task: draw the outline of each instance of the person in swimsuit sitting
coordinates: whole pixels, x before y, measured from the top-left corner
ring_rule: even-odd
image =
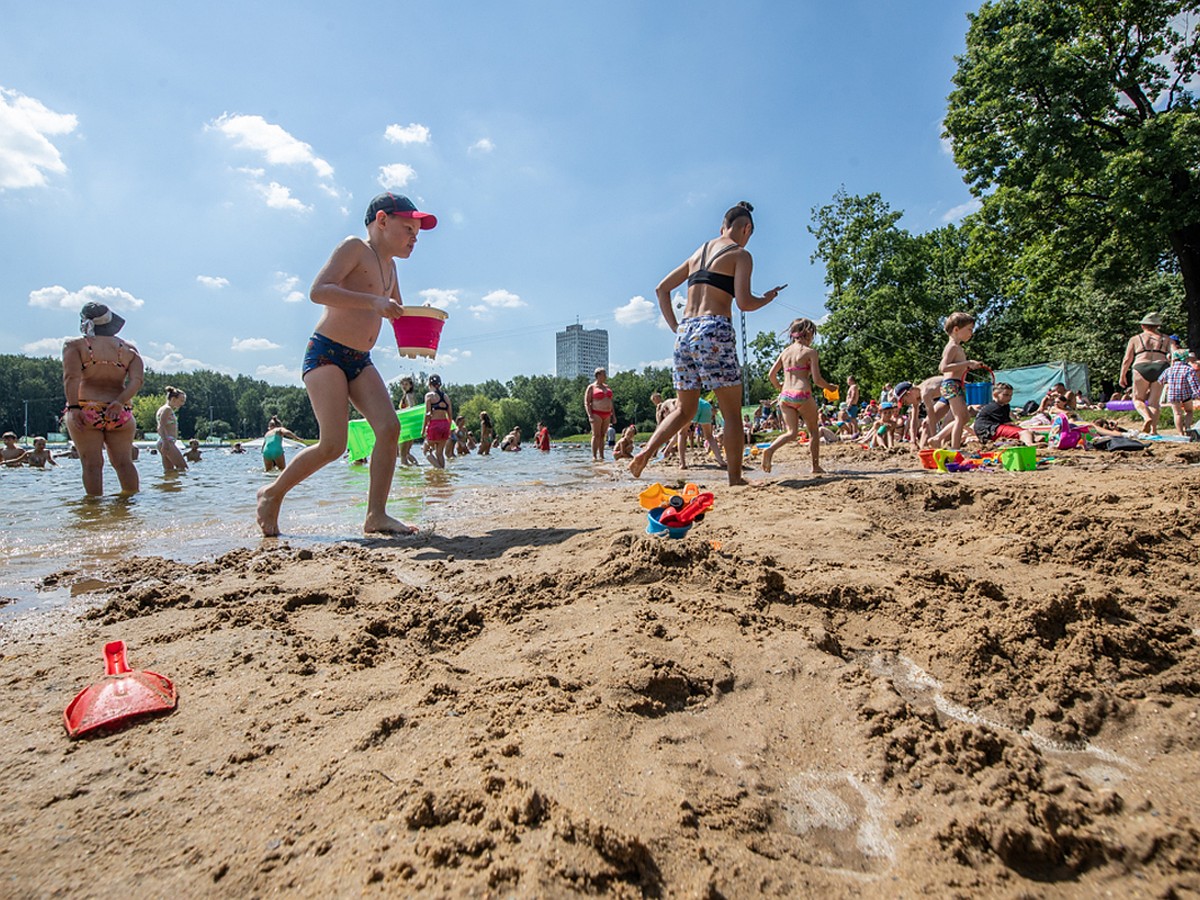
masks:
[[[103,304],[88,303],[80,311],[80,329],[83,336],[65,342],[63,350],[63,376],[66,399],[65,424],[81,459],[83,484],[87,495],[103,494],[103,471],[105,451],[116,473],[123,493],[135,493],[139,488],[138,473],[133,461],[133,441],[137,429],[130,403],[144,381],[144,364],[135,348],[115,336],[126,321]]]
[[[425,454],[432,464],[438,468],[445,468],[445,455],[450,436],[452,417],[451,404],[447,395],[442,389],[441,377],[435,374],[429,376],[428,385],[430,389],[425,396],[425,415],[424,422]]]
[[[1143,419],[1142,432],[1157,435],[1163,386],[1157,379],[1169,366],[1169,338],[1161,333],[1162,317],[1157,313],[1149,313],[1139,322],[1142,332],[1129,339],[1120,368],[1119,383],[1123,389],[1129,386],[1129,373],[1132,368],[1132,396],[1134,408]]]
[[[770,473],[774,452],[797,439],[801,416],[808,434],[813,474],[823,474],[819,459],[821,438],[818,408],[812,392],[813,384],[830,391],[835,387],[823,378],[820,371],[818,352],[812,345],[817,330],[814,322],[806,317],[793,320],[788,329],[793,342],[783,350],[768,374],[769,381],[780,391],[780,405],[785,427],[783,432],[763,451],[761,464],[764,472]],[[779,377],[781,371],[785,374],[782,383]]]
[[[586,387],[584,393],[584,405],[591,428],[591,447],[594,461],[602,461],[605,457],[605,446],[610,420],[614,414],[612,389],[606,384],[607,374],[605,368],[595,368],[594,376],[595,380]]]
[[[377,439],[370,461],[367,509],[363,527],[364,533],[414,533],[417,529],[389,516],[386,508],[397,457],[400,426],[388,389],[370,357],[385,318],[396,319],[404,314],[394,260],[410,258],[421,230],[436,227],[437,217],[418,210],[407,197],[386,192],[372,199],[365,216],[367,239],[349,236],[339,244],[314,280],[309,297],[325,308],[306,350],[301,372],[319,428],[318,442],[300,451],[277,479],[257,492],[257,522],[264,536],[279,535],[278,517],[283,499],[291,489],[324,466],[340,458],[347,448],[349,403],[364,415]]]
[[[178,447],[178,422],[176,411],[183,406],[187,398],[186,392],[171,386],[166,386],[166,402],[157,410],[156,417],[158,440],[156,446],[161,457],[164,473],[187,471],[188,466],[183,454]]]
[[[646,445],[629,464],[629,471],[637,478],[661,447],[694,417],[702,390],[713,390],[725,422],[738,422],[741,416],[742,374],[736,351],[731,314],[734,301],[743,312],[759,309],[771,302],[787,285],[776,286],[759,298],[751,292],[752,257],[745,248],[754,231],[751,204],[743,202],[725,212],[719,237],[702,245],[656,286],[656,297],[665,322],[676,335],[673,366],[679,405],[664,418]],[[729,485],[747,484],[741,474],[744,444],[741,428],[725,428],[723,438]],[[678,323],[672,303],[672,291],[686,282],[688,286],[683,323]]]
[[[301,443],[300,438],[283,426],[282,422],[277,415],[271,415],[263,439],[261,454],[263,458],[264,471],[269,472],[273,470],[284,471],[286,467],[286,461],[283,445],[284,437]]]
[[[4,445],[0,450],[0,463],[10,468],[18,468],[23,465],[29,452],[18,446],[18,436],[12,432],[6,432],[2,437]]]
[[[189,449],[185,452],[184,456],[187,461],[194,463],[202,460],[202,455],[200,442],[196,439],[192,439],[189,443]]]
[[[33,449],[27,452],[24,460],[27,465],[38,468],[44,468],[48,465],[52,467],[57,467],[52,454],[47,447],[47,443],[45,437],[34,437],[33,444]]]

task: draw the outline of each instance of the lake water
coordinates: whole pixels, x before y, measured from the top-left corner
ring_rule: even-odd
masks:
[[[159,457],[143,451],[137,463],[142,489],[135,497],[119,497],[115,471],[106,466],[104,498],[84,497],[78,460],[60,459],[58,469],[0,468],[0,604],[0,617],[68,603],[70,592],[37,590],[40,580],[49,573],[82,565],[95,572],[97,560],[145,555],[188,561],[210,558],[239,547],[257,546],[261,539],[255,523],[255,493],[275,475],[263,473],[259,451],[252,447],[239,456],[223,448],[205,448],[202,460],[182,474],[164,475]],[[447,469],[397,467],[388,511],[399,519],[423,527],[479,515],[481,510],[504,512],[524,495],[627,481],[623,463],[595,464],[587,446],[561,445],[544,454],[528,446],[523,451],[450,459]],[[329,465],[289,492],[279,520],[284,539],[295,546],[361,539],[368,481],[367,468],[340,461]]]

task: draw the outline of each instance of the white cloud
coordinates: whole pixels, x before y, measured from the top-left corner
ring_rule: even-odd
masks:
[[[278,270],[275,274],[276,280],[275,289],[283,295],[284,302],[293,303],[303,302],[306,298],[305,294],[297,289],[301,280],[296,276]]]
[[[503,289],[499,289],[490,292],[481,298],[482,302],[486,307],[495,308],[503,308],[510,309],[523,307],[527,305],[518,295]]]
[[[666,368],[671,369],[674,364],[673,356],[662,359],[642,362],[633,367],[633,371],[639,371],[648,368]]]
[[[241,339],[234,337],[230,348],[235,351],[257,351],[278,349],[282,346],[264,338],[253,338]]]
[[[468,153],[477,154],[489,154],[494,150],[495,146],[491,140],[485,137],[477,141],[468,148]]]
[[[614,318],[618,324],[628,326],[646,322],[658,315],[657,304],[651,303],[642,296],[638,295],[633,297],[624,305],[614,310]]]
[[[396,163],[380,167],[378,183],[386,189],[405,187],[416,175],[415,171],[412,167],[402,163]]]
[[[42,356],[59,355],[66,341],[78,336],[78,335],[55,338],[46,338],[24,344],[20,348],[22,353],[31,356]]]
[[[49,140],[48,136],[68,134],[77,127],[77,117],[72,114],[62,114],[51,111],[39,101],[15,91],[0,87],[0,190],[44,186],[47,182],[46,173],[63,174],[68,170],[56,146]]]
[[[283,365],[274,365],[270,366],[257,366],[255,376],[274,384],[302,384],[301,373],[299,369],[290,369]]]
[[[231,115],[227,113],[210,123],[209,127],[219,131],[231,139],[236,147],[255,151],[263,154],[267,162],[274,165],[311,166],[319,178],[330,179],[334,172],[333,167],[315,154],[311,145],[297,139],[280,126],[268,122],[258,115]]]
[[[226,278],[218,276],[198,275],[196,279],[198,283],[206,287],[219,290],[225,287],[229,286],[230,282]]]
[[[460,350],[456,348],[447,349],[443,348],[439,348],[436,359],[438,367],[453,365],[472,356],[472,351],[468,350]]]
[[[75,292],[58,285],[35,290],[29,293],[29,306],[53,309],[71,309],[76,311],[89,302],[101,303],[118,312],[135,311],[144,306],[144,301],[119,288],[88,285]]]
[[[199,360],[187,357],[174,349],[171,344],[163,345],[162,355],[158,357],[146,352],[141,354],[146,367],[156,372],[165,374],[169,373],[190,372],[203,369],[220,372],[229,372],[223,367],[207,364]]]
[[[978,211],[982,205],[980,199],[973,199],[949,210],[942,215],[941,221],[945,223],[956,221],[971,213]]]
[[[426,289],[419,291],[419,296],[424,300],[426,304],[444,310],[456,305],[460,302],[457,289],[452,290],[442,289]]]
[[[417,123],[412,123],[406,126],[395,124],[389,125],[385,131],[385,138],[390,142],[402,144],[427,144],[430,139],[430,131],[428,127]]]
[[[299,212],[309,212],[311,208],[292,196],[289,188],[273,181],[268,185],[257,184],[253,185],[256,191],[262,195],[268,207],[276,209],[286,209]]]

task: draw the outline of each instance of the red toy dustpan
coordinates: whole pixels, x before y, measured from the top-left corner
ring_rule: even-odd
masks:
[[[680,509],[669,508],[662,513],[659,521],[663,525],[669,527],[681,527],[689,525],[698,520],[708,510],[714,505],[714,495],[710,492],[701,492]]]
[[[125,642],[117,640],[106,644],[104,650],[105,680],[84,688],[64,710],[64,724],[69,735],[74,738],[99,728],[115,726],[137,716],[172,710],[177,704],[177,694],[172,681],[152,671],[131,671],[126,661]]]

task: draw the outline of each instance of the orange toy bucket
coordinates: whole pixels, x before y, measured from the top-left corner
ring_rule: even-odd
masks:
[[[434,357],[437,351],[443,326],[448,314],[444,311],[433,307],[423,306],[405,306],[403,315],[392,322],[399,354],[406,357]]]

